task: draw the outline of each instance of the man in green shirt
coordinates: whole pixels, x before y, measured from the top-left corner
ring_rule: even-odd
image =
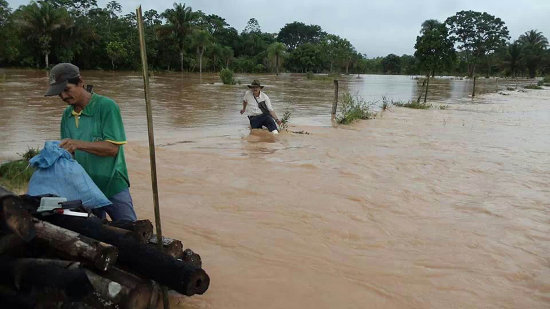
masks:
[[[61,141],[60,146],[73,154],[75,159],[86,171],[94,182],[112,203],[112,205],[99,208],[94,212],[104,219],[106,211],[113,221],[122,220],[134,221],[137,219],[129,191],[129,181],[124,154],[123,145],[127,143],[119,107],[112,99],[93,93],[88,92],[85,88],[78,67],[69,63],[60,63],[53,67],[50,73],[49,88],[45,96],[57,95],[69,105],[64,111],[61,122]]]

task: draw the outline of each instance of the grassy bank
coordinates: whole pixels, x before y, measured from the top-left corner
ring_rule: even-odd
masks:
[[[40,152],[38,151],[40,150],[31,148],[28,151],[21,155],[21,159],[16,160],[5,163],[0,166],[0,185],[12,191],[17,192],[24,191],[35,169],[29,166],[29,160]]]

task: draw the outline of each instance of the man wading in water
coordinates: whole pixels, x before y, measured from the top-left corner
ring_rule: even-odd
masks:
[[[243,107],[240,113],[243,114],[246,110],[250,123],[251,129],[261,129],[263,125],[271,132],[274,134],[278,134],[278,130],[277,124],[281,125],[281,123],[274,111],[269,98],[261,89],[265,86],[261,86],[258,80],[254,80],[249,86],[250,90],[247,90],[243,98]],[[247,106],[249,107],[247,112]]]

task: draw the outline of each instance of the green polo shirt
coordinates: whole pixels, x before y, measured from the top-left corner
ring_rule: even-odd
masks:
[[[75,150],[75,159],[80,164],[103,193],[109,198],[130,186],[123,148],[122,145],[126,143],[126,139],[122,119],[118,105],[112,99],[93,93],[90,101],[80,113],[75,113],[72,106],[68,106],[64,111],[61,122],[61,139],[67,138],[91,142],[100,141],[108,141],[115,144],[120,145],[118,153],[115,157],[105,156],[99,156],[83,151]]]

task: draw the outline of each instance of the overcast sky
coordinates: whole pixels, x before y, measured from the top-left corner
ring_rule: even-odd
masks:
[[[462,10],[484,11],[502,19],[510,31],[511,39],[515,40],[526,31],[533,29],[540,31],[550,40],[550,0],[418,0],[414,1],[400,0],[232,0],[190,0],[188,1],[177,1],[192,7],[193,11],[200,10],[207,14],[215,14],[225,19],[230,26],[241,32],[250,18],[256,18],[263,32],[277,33],[286,24],[296,21],[318,25],[326,32],[348,39],[358,52],[367,54],[367,57],[385,56],[391,53],[399,55],[406,54],[414,54],[414,45],[422,22],[428,19],[435,19],[442,21]],[[154,9],[160,13],[174,5],[175,0],[117,0],[122,6],[124,14],[132,12],[141,4],[143,11]],[[13,10],[22,4],[29,4],[30,0],[7,0]],[[103,7],[110,1],[98,0],[98,6]]]

